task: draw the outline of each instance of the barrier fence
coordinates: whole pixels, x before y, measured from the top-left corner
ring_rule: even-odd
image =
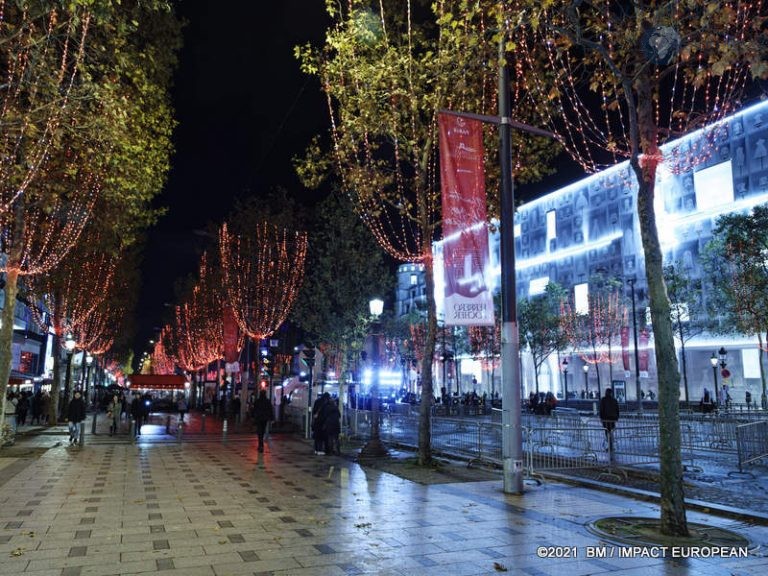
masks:
[[[753,422],[738,425],[736,428],[736,434],[738,451],[738,465],[740,474],[744,472],[744,465],[768,458],[768,420]]]
[[[530,477],[541,473],[583,469],[599,470],[614,476],[625,476],[629,470],[657,471],[659,467],[659,421],[648,417],[622,419],[611,435],[607,435],[599,420],[592,416],[561,412],[549,417],[521,414],[525,471]],[[499,465],[503,464],[502,445],[502,424],[496,421],[432,417],[431,422],[431,446],[434,452]],[[681,422],[681,453],[684,466],[689,471],[701,471],[696,461],[712,457],[704,452],[718,450],[727,457],[725,466],[736,464],[736,426],[729,420],[703,420]],[[414,448],[418,447],[418,417],[380,412],[380,431],[383,442]],[[765,457],[768,450],[768,421],[738,425],[740,444],[738,450],[739,468]],[[349,436],[364,439],[369,438],[371,412],[350,409],[346,413]],[[733,449],[723,450],[731,444],[722,439],[734,437]]]

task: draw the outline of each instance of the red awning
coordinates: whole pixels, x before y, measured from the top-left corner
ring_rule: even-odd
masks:
[[[163,375],[141,374],[134,374],[128,377],[129,389],[143,389],[166,390],[181,390],[185,389],[186,379],[183,375]]]

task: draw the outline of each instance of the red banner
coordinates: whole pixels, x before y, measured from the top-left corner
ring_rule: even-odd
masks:
[[[442,247],[445,284],[444,303],[445,325],[494,325],[492,293],[488,281],[489,256],[483,158],[482,122],[453,114],[439,114],[439,135],[442,205],[443,243]]]
[[[645,329],[641,329],[639,336],[639,368],[640,372],[648,372],[649,349],[648,351],[649,337],[649,332]]]
[[[230,306],[225,306],[223,310],[223,330],[224,358],[226,363],[233,363],[238,361],[239,357],[238,343],[239,335],[239,328],[235,317],[234,312]]]
[[[622,326],[620,330],[621,345],[623,366],[625,371],[630,371],[629,341],[629,328],[626,326]]]

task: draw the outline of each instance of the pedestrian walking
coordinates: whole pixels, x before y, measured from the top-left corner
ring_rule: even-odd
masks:
[[[50,395],[47,391],[42,394],[41,411],[41,417],[44,422],[49,425],[53,425],[55,422],[55,418],[51,422],[51,417],[49,413],[51,408],[51,400]]]
[[[38,390],[33,396],[31,402],[31,417],[30,424],[34,425],[36,422],[39,426],[41,422],[41,418],[43,407],[43,400],[41,391]]]
[[[710,394],[709,390],[706,388],[704,388],[703,395],[700,405],[701,409],[704,414],[707,414],[713,411],[714,407]]]
[[[29,408],[29,401],[28,396],[26,392],[21,392],[19,395],[18,401],[16,409],[17,421],[17,425],[23,426],[26,425],[26,421]]]
[[[613,459],[613,432],[619,417],[619,405],[613,394],[613,389],[607,388],[603,397],[600,401],[599,410],[599,416],[605,432],[608,444],[608,448],[611,462]]]
[[[76,444],[80,442],[80,434],[82,423],[86,415],[86,406],[79,391],[75,391],[73,399],[69,402],[68,409],[68,415],[70,439],[70,445]]]
[[[750,409],[752,400],[751,393],[748,389],[746,392],[745,390],[745,402],[748,410]]]
[[[18,402],[16,395],[13,391],[10,391],[6,397],[4,408],[5,425],[7,425],[9,437],[6,441],[13,444],[17,426],[16,417],[16,410]]]
[[[179,416],[179,422],[182,423],[184,422],[185,415],[188,410],[188,404],[184,396],[180,394],[177,404],[177,408]]]
[[[141,434],[141,429],[144,419],[144,408],[141,396],[138,394],[134,394],[131,402],[130,409],[131,416],[134,421],[134,435],[137,436]]]
[[[325,454],[340,454],[340,444],[339,439],[341,431],[341,414],[336,401],[328,396],[323,409],[323,414],[322,418],[324,422],[325,450]]]
[[[312,413],[312,429],[314,444],[314,449],[315,455],[325,455],[325,434],[324,430],[325,424],[324,417],[324,407],[325,403],[330,396],[330,395],[325,394],[318,396],[313,406]]]
[[[266,395],[266,391],[261,390],[253,408],[253,419],[256,427],[258,438],[258,452],[264,452],[264,439],[268,425],[274,418],[272,406]]]
[[[232,413],[233,420],[236,424],[240,422],[240,418],[241,416],[240,412],[242,406],[240,397],[241,396],[237,395],[232,399],[230,408]]]
[[[107,409],[107,415],[110,423],[109,436],[115,435],[118,433],[119,429],[120,416],[122,408],[122,404],[118,395],[114,395],[112,400]]]

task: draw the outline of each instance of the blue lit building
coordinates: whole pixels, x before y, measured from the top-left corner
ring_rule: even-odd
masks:
[[[637,185],[627,161],[524,204],[517,212],[515,225],[517,294],[519,300],[542,293],[548,281],[557,282],[579,298],[586,299],[589,278],[599,271],[634,284],[638,326],[647,325],[644,311],[647,303],[644,259],[637,214]],[[726,213],[745,211],[768,201],[768,102],[761,102],[714,125],[662,146],[666,161],[658,168],[655,205],[657,226],[666,264],[679,261],[693,279],[702,276],[699,254],[709,240],[718,217]],[[755,400],[760,398],[761,386],[757,337],[724,338],[703,334],[685,343],[690,401],[698,401],[705,387],[713,389],[712,353],[726,347],[730,393],[735,403],[743,403],[747,389]],[[624,371],[620,342],[615,343],[611,378],[625,388],[627,400],[635,400],[635,361],[631,352],[629,370]],[[597,390],[594,366],[584,380],[581,358],[566,351],[569,364],[568,385],[569,391]],[[553,356],[540,372],[540,390],[563,394],[563,376],[558,358]],[[640,388],[647,393],[658,390],[652,336],[650,333],[648,368],[640,373]],[[408,308],[403,297],[419,291],[410,284],[415,277],[401,266],[398,304],[401,314]],[[523,354],[523,391],[528,394],[533,382],[531,363]],[[498,266],[498,238],[491,238],[492,261]],[[600,367],[603,386],[610,385],[607,366]],[[636,345],[630,333],[629,350]],[[681,378],[681,400],[686,398]],[[631,285],[625,283],[628,301]],[[481,389],[491,390],[486,381]]]

